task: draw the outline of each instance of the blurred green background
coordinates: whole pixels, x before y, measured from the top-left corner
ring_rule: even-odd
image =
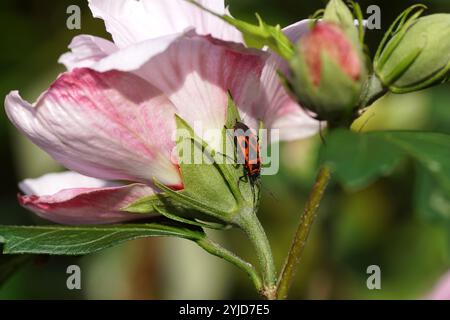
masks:
[[[391,176],[381,179],[364,190],[350,191],[332,183],[322,206],[291,294],[292,299],[412,299],[424,297],[442,274],[450,268],[450,197],[424,183],[416,187],[425,177],[416,171],[413,163],[403,162]],[[152,239],[132,242],[91,256],[79,258],[39,258],[18,271],[0,290],[0,299],[28,298],[137,299],[188,299],[257,298],[250,282],[241,271],[203,252],[194,245],[178,239]],[[108,37],[100,20],[93,19],[84,0],[1,0],[0,5],[0,32],[2,43],[0,54],[0,97],[4,97],[10,90],[20,89],[24,97],[32,101],[64,70],[56,61],[76,34],[83,33]],[[282,168],[277,176],[264,178],[264,193],[260,216],[273,246],[276,262],[280,266],[286,253],[315,174],[317,150],[321,142],[317,136],[307,140],[283,144],[281,150]],[[450,133],[450,85],[445,85],[423,92],[400,96],[388,95],[371,108],[355,128],[367,130],[396,129],[426,130]],[[21,207],[16,202],[17,182],[26,177],[34,177],[62,169],[45,154],[25,140],[8,122],[5,113],[0,111],[1,155],[0,224],[32,224],[40,221]],[[325,5],[326,1],[270,0],[229,0],[231,11],[237,17],[253,20],[253,12],[258,11],[267,21],[285,26],[308,16]],[[381,6],[383,30],[387,29],[390,23],[402,10],[417,1],[371,1],[358,1],[365,12],[368,5],[375,4]],[[242,233],[233,231],[213,235],[247,258],[254,253]],[[69,291],[66,287],[66,267],[76,263],[82,267],[82,291]],[[73,31],[66,29],[66,7],[77,3],[82,9],[82,31]],[[382,290],[369,291],[366,286],[366,268],[374,264],[380,266],[382,274]],[[450,2],[446,0],[423,0],[431,12],[450,12]],[[384,31],[369,31],[368,35],[369,47],[374,52]]]

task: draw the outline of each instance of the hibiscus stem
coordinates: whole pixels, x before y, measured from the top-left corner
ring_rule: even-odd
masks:
[[[276,281],[276,272],[271,249],[267,236],[259,220],[254,212],[248,212],[245,214],[241,214],[237,223],[238,226],[247,234],[255,249],[258,259],[263,279],[263,289],[258,291],[266,298],[270,300],[275,299]]]
[[[253,265],[245,261],[231,252],[224,248],[220,245],[205,237],[205,238],[198,240],[197,244],[206,251],[211,254],[221,258],[233,264],[244,271],[251,279],[254,285],[258,292],[260,292],[263,290],[263,286],[262,281],[260,276],[256,270]]]
[[[315,183],[311,192],[302,216],[301,216],[299,225],[295,235],[289,252],[278,280],[276,292],[276,299],[286,299],[291,285],[294,278],[297,267],[299,263],[307,241],[313,223],[317,214],[317,212],[330,179],[331,175],[330,169],[327,167],[322,167],[317,175]]]

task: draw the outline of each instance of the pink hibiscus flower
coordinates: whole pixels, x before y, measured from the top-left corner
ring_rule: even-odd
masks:
[[[61,56],[60,61],[68,68],[33,105],[23,100],[17,91],[13,91],[6,97],[5,108],[11,122],[34,143],[50,154],[58,162],[71,171],[46,175],[38,179],[27,179],[19,185],[24,194],[19,196],[19,203],[44,218],[62,224],[98,224],[115,223],[145,217],[123,212],[123,208],[139,199],[160,192],[153,184],[153,178],[174,189],[183,189],[183,184],[177,163],[171,155],[175,144],[172,138],[176,127],[174,114],[178,115],[192,125],[196,121],[202,122],[203,129],[221,129],[225,123],[228,99],[227,92],[231,92],[244,122],[255,129],[262,120],[268,129],[279,129],[281,140],[305,137],[318,132],[319,126],[316,121],[308,117],[288,95],[280,83],[276,71],[279,62],[268,54],[243,47],[241,34],[232,27],[182,0],[91,0],[89,4],[94,16],[102,18],[114,42],[88,35],[76,36],[70,45],[71,51]],[[202,0],[202,4],[218,12],[227,12],[222,0]],[[303,22],[286,30],[292,36],[297,37],[307,28]]]

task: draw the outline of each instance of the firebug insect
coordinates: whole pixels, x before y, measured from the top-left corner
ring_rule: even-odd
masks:
[[[252,185],[254,185],[260,177],[261,171],[261,166],[260,147],[257,135],[253,133],[248,126],[241,122],[236,122],[236,123],[233,129],[234,131],[234,140],[236,148],[237,159],[243,161],[246,176],[242,177],[243,178],[247,177]]]

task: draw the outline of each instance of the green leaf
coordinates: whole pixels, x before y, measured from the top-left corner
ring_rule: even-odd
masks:
[[[212,11],[193,0],[185,0],[210,13],[232,25],[242,32],[246,45],[251,48],[261,49],[266,46],[286,60],[290,60],[293,56],[295,52],[294,45],[286,36],[279,25],[273,26],[264,22],[260,16],[256,14],[258,21],[258,25],[252,24],[232,17],[227,15],[222,15]]]
[[[338,130],[331,133],[327,140],[326,144],[322,150],[322,158],[325,163],[329,165],[334,172],[337,179],[349,189],[356,189],[364,187],[371,183],[380,176],[386,175],[390,174],[401,157],[401,151],[393,144],[385,141],[379,137],[366,134],[359,134],[346,130]]]
[[[417,171],[414,200],[415,202],[415,210],[417,214],[425,219],[433,221],[448,221],[450,218],[450,190],[443,189],[429,172],[421,167],[419,167]]]
[[[395,165],[407,157],[414,159],[417,163],[433,177],[441,188],[450,191],[450,136],[445,134],[426,132],[376,132],[360,134],[346,130],[338,130],[331,133],[321,154],[322,160],[332,168],[337,179],[345,186],[352,189],[365,187],[379,177],[386,175],[393,171]]]
[[[439,185],[450,192],[450,135],[441,133],[423,132],[380,132],[379,134],[387,140],[395,144],[407,154],[418,162],[422,168],[429,172]]]
[[[83,255],[93,253],[138,238],[160,236],[166,236],[182,238],[195,241],[205,238],[204,232],[199,228],[195,228],[184,224],[174,223],[164,219],[159,219],[155,222],[142,224],[131,224],[100,226],[81,226],[77,227],[63,226],[0,226],[0,241],[3,245],[3,253],[8,254],[38,254],[61,255]]]

